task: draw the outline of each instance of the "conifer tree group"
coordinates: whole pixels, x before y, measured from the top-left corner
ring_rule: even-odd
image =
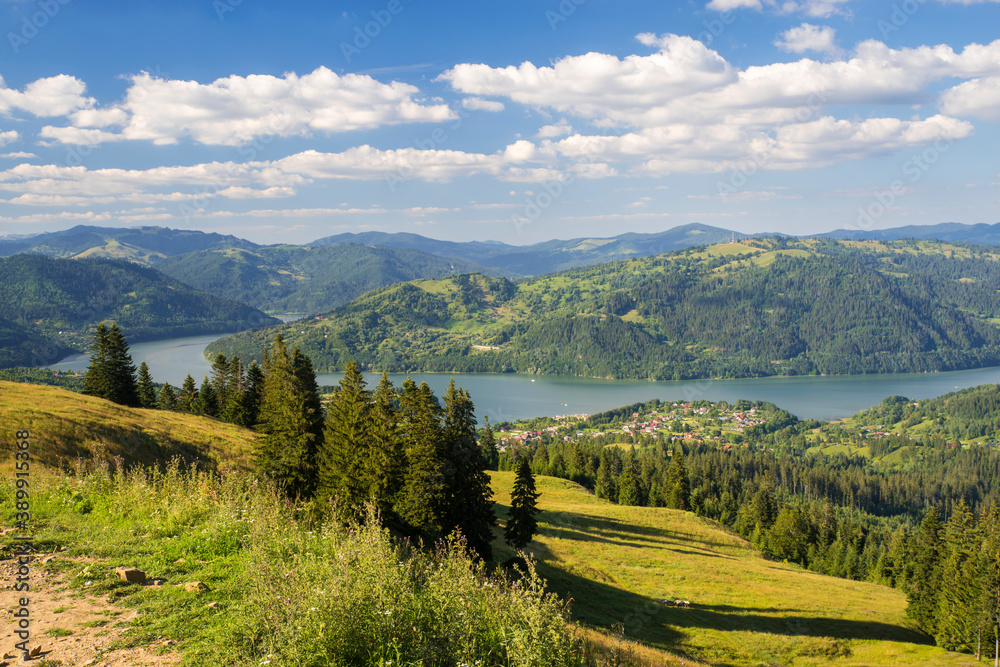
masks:
[[[950,650],[977,654],[977,659],[988,657],[1000,662],[1000,509],[994,506],[987,510],[977,519],[964,502],[959,502],[947,523],[942,523],[938,511],[933,508],[927,512],[918,530],[911,559],[897,564],[898,576],[904,577],[908,594],[908,615],[915,620],[924,631],[935,637],[938,645]]]
[[[85,375],[83,393],[105,399],[130,407],[140,407],[141,403],[135,368],[129,352],[129,347],[122,332],[117,325],[107,326],[102,322],[96,329],[92,351],[91,362]]]
[[[491,453],[478,442],[473,404],[467,392],[450,383],[442,406],[426,383],[418,385],[408,378],[398,391],[384,375],[373,393],[356,364],[350,363],[323,416],[311,362],[296,349],[290,354],[280,334],[265,356],[263,388],[257,430],[261,433],[254,456],[257,468],[276,481],[289,496],[314,499],[320,506],[332,505],[353,519],[362,519],[367,505],[372,503],[384,521],[433,539],[460,534],[468,547],[484,559],[491,559],[495,520],[488,468]]]

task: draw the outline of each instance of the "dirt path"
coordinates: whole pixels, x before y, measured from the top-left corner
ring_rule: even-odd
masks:
[[[15,645],[21,640],[14,634],[17,629],[12,615],[20,605],[18,600],[26,594],[14,590],[18,564],[16,559],[0,560],[0,609],[4,619],[0,624],[0,667],[23,664],[50,667],[86,666],[91,667],[169,667],[179,663],[179,656],[169,652],[169,646],[156,646],[128,649],[110,650],[111,644],[121,637],[136,614],[134,610],[116,606],[103,597],[95,597],[69,587],[67,573],[57,571],[57,566],[67,562],[84,564],[93,560],[67,557],[59,554],[33,556],[30,565],[31,591],[28,595],[32,622],[30,648],[41,647],[43,653],[24,663],[20,663],[20,653],[15,651]]]

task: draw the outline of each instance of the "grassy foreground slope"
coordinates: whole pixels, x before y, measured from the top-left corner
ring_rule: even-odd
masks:
[[[61,388],[0,381],[0,434],[9,439],[18,430],[28,429],[31,434],[33,461],[49,466],[72,465],[78,457],[89,460],[95,455],[110,460],[118,456],[126,466],[136,463],[148,465],[165,462],[175,456],[184,456],[189,462],[199,458],[203,466],[214,467],[226,462],[243,468],[249,466],[252,443],[256,435],[253,431],[205,417],[173,412],[127,408],[103,399],[78,394]],[[14,449],[6,446],[0,454],[0,461],[9,460]]]
[[[936,647],[905,618],[906,596],[900,591],[873,584],[818,575],[796,566],[766,560],[746,541],[695,515],[668,509],[622,507],[594,497],[572,482],[539,476],[540,534],[528,548],[539,560],[538,571],[561,596],[571,597],[574,620],[609,630],[621,624],[626,637],[686,658],[714,665],[968,665],[971,656],[950,653]],[[514,473],[492,472],[493,485],[499,502],[507,499],[513,484]],[[658,605],[660,599],[691,601],[690,609]],[[498,550],[501,559],[510,553]]]

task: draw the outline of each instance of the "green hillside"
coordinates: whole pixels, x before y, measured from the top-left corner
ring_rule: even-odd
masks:
[[[809,374],[845,374],[952,370],[1000,364],[1000,265],[993,249],[945,244],[932,241],[883,243],[822,240],[791,241],[779,238],[718,245],[591,267],[514,282],[473,274],[438,280],[419,280],[368,293],[318,320],[228,337],[210,349],[258,359],[263,346],[278,330],[311,357],[319,370],[336,371],[353,359],[366,368],[385,371],[514,372],[624,378],[674,379]]]
[[[85,351],[91,342],[93,326],[102,321],[113,321],[127,332],[131,342],[189,335],[231,332],[278,321],[253,308],[224,298],[200,292],[157,271],[124,261],[100,259],[61,260],[30,253],[0,259],[0,367],[51,364],[70,351]]]
[[[347,244],[313,247],[287,245],[260,247],[251,249],[233,248],[200,251],[164,259],[155,263],[157,269],[197,289],[273,312],[305,313],[312,314],[326,311],[346,303],[369,290],[419,278],[434,278],[464,272],[485,270],[470,261],[444,258],[415,250]]]
[[[594,497],[572,482],[539,476],[540,534],[528,549],[540,560],[539,570],[554,591],[571,598],[574,619],[609,631],[621,623],[626,636],[680,657],[714,665],[959,665],[971,658],[938,649],[905,618],[905,593],[878,585],[823,576],[792,565],[766,560],[748,542],[693,514],[661,508],[622,507]],[[499,501],[509,498],[514,473],[491,473]],[[691,601],[690,609],[656,604],[660,599]]]
[[[165,463],[175,456],[183,456],[188,461],[200,461],[201,465],[213,468],[225,464],[246,468],[250,466],[250,452],[257,433],[206,417],[176,412],[127,408],[105,400],[54,387],[0,381],[0,433],[11,435],[26,428],[32,435],[32,460],[47,466],[73,468],[79,462],[89,463],[94,458],[107,462],[119,459],[124,466]],[[11,461],[14,450],[7,446],[0,455],[0,461]]]

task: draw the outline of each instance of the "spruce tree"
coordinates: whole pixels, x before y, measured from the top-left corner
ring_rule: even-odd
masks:
[[[537,529],[536,514],[540,511],[537,507],[536,502],[540,494],[536,492],[535,480],[528,462],[526,458],[521,458],[518,465],[513,489],[511,493],[511,502],[508,521],[505,526],[504,540],[515,549],[522,549],[531,541]]]
[[[232,384],[230,363],[224,354],[218,353],[213,361],[212,366],[210,380],[214,392],[215,398],[220,414],[228,402],[230,390]]]
[[[402,385],[403,431],[405,435],[407,464],[403,488],[398,504],[398,511],[402,518],[412,526],[432,537],[439,536],[442,528],[444,505],[445,479],[442,470],[444,458],[442,450],[441,409],[429,387],[423,382],[419,388],[412,379],[408,378]]]
[[[465,536],[468,546],[486,560],[492,560],[493,529],[496,523],[489,476],[486,472],[486,461],[476,439],[476,422],[473,403],[465,389],[457,389],[452,379],[445,396],[444,437],[446,443],[445,488],[444,493],[445,507],[443,528],[448,532],[457,529]]]
[[[289,354],[282,336],[278,333],[269,351],[264,351],[264,378],[257,428],[261,435],[257,440],[254,458],[257,469],[271,477],[286,494],[293,497],[310,497],[315,490],[317,453],[322,437],[322,416],[319,412],[319,400],[316,390],[315,375],[311,373],[311,366],[295,349],[297,359],[293,364],[293,356]]]
[[[405,455],[405,444],[402,436],[401,423],[402,416],[398,406],[398,399],[395,389],[384,373],[374,394],[371,409],[371,475],[372,479],[371,496],[378,510],[384,515],[389,513],[395,506],[403,487],[406,464]]]
[[[247,414],[246,381],[244,375],[242,362],[238,356],[233,356],[229,362],[226,372],[225,384],[227,388],[224,401],[220,399],[220,417],[225,421],[239,425],[248,426]]]
[[[140,407],[149,409],[157,407],[157,394],[147,364],[144,360],[139,366],[138,375],[138,394]]]
[[[242,417],[243,421],[237,422],[244,426],[252,428],[257,424],[261,401],[264,382],[264,375],[262,370],[257,363],[252,361],[246,373],[245,390],[243,393],[243,406]]]
[[[136,378],[136,369],[129,354],[129,347],[120,329],[115,324],[109,328],[101,322],[95,331],[91,362],[85,375],[83,393],[102,398],[130,407],[139,407],[140,403]]]
[[[978,545],[974,517],[963,499],[959,501],[944,529],[944,540],[941,553],[941,581],[949,583],[939,591],[936,615],[936,638],[939,645],[948,650],[969,651],[973,648],[969,641],[974,633],[972,629],[974,625],[975,598],[979,591],[977,571],[969,563]]]
[[[925,516],[916,536],[912,575],[908,583],[908,605],[907,612],[917,623],[922,630],[932,635],[936,634],[936,614],[938,606],[938,597],[940,590],[940,558],[942,546],[941,527],[937,509],[932,507]]]
[[[675,451],[672,457],[667,476],[666,501],[668,507],[681,510],[691,510],[690,497],[690,483],[683,455],[680,451]]]
[[[84,379],[83,394],[107,399],[111,392],[112,379],[109,374],[111,365],[109,358],[110,347],[108,339],[109,329],[103,322],[97,326],[94,336],[94,340],[91,347],[91,360],[86,372]]]
[[[364,502],[369,499],[373,483],[371,464],[372,460],[372,438],[371,397],[362,374],[355,363],[351,362],[346,367],[343,378],[328,407],[322,448],[319,453],[318,494],[326,498],[336,498],[340,505],[356,515],[362,510]]]
[[[495,435],[489,423],[489,416],[484,416],[484,425],[480,439],[479,444],[484,456],[488,470],[498,470],[500,455],[499,451],[497,447]]]
[[[107,398],[122,405],[133,407],[139,407],[139,397],[136,376],[136,369],[129,351],[129,346],[123,334],[117,325],[112,325],[108,332],[107,338],[109,367],[109,376],[111,381],[110,394]]]
[[[206,375],[199,390],[194,412],[211,417],[217,417],[219,413],[219,405],[215,389],[213,385],[209,380]]]
[[[198,394],[197,386],[192,376],[188,374],[183,382],[178,401],[178,406],[181,411],[191,413],[195,412],[197,404]]]
[[[157,407],[162,410],[170,410],[172,411],[177,409],[177,401],[175,393],[172,387],[169,383],[164,383],[159,394],[157,403]]]

